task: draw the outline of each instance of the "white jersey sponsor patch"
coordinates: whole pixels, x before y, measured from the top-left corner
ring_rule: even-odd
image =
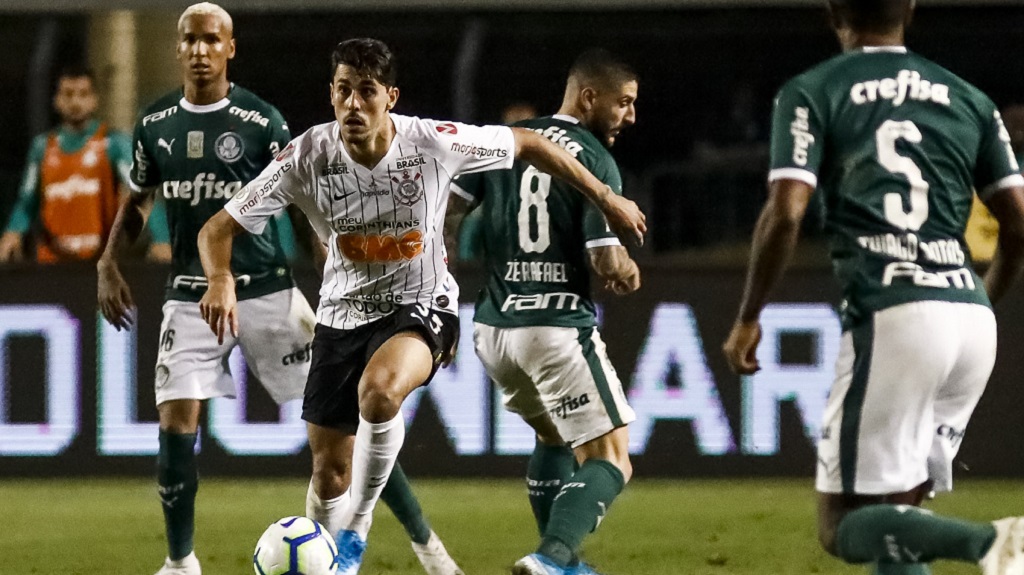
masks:
[[[499,126],[474,126],[391,114],[397,133],[386,156],[371,170],[354,162],[345,150],[336,121],[315,126],[291,142],[260,175],[241,190],[225,208],[249,232],[260,233],[268,220],[290,204],[296,204],[306,215],[329,251],[317,316],[318,323],[341,329],[350,329],[391,313],[398,305],[415,303],[455,313],[458,308],[458,286],[448,272],[442,230],[451,181],[457,174],[512,167],[516,143],[510,128]]]

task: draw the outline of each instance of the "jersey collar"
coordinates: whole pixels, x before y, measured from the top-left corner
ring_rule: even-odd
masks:
[[[554,119],[574,124],[579,124],[579,120],[573,116],[569,115],[561,114],[556,114],[551,117]]]
[[[861,51],[865,53],[907,53],[908,51],[905,46],[866,46],[861,48]]]
[[[214,112],[222,109],[226,107],[230,104],[230,95],[235,85],[232,83],[229,89],[228,95],[220,101],[211,104],[203,105],[199,105],[188,102],[183,95],[178,104],[185,110],[194,113],[200,114]]]

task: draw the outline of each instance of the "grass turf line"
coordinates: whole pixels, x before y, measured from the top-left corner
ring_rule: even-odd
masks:
[[[662,481],[638,479],[629,485],[599,529],[585,544],[585,558],[604,575],[663,575],[864,574],[868,569],[843,565],[817,548],[814,527],[814,497],[811,480]],[[150,575],[159,567],[165,552],[162,517],[153,480],[135,479],[0,480],[0,575]],[[414,480],[414,487],[435,530],[468,575],[504,574],[516,559],[535,548],[536,538],[523,483],[516,481]],[[303,479],[242,480],[204,478],[200,487],[197,515],[197,552],[206,575],[247,575],[253,573],[251,558],[256,539],[268,524],[287,515],[302,514],[307,482]],[[960,483],[956,492],[939,498],[927,507],[968,519],[989,520],[1013,512],[1008,509],[1021,499],[1022,482],[973,481]],[[362,575],[422,575],[401,526],[382,505],[378,508]],[[936,564],[936,575],[976,574],[978,569],[970,564]]]

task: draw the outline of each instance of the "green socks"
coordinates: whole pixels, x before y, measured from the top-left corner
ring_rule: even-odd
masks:
[[[411,485],[400,464],[397,461],[381,494],[381,498],[404,527],[412,541],[419,544],[426,544],[430,537],[431,529],[424,516],[420,505],[412,491]]]
[[[837,552],[840,557],[850,563],[881,561],[880,567],[886,563],[927,563],[937,559],[951,559],[974,563],[979,561],[995,539],[995,529],[991,524],[969,522],[935,515],[929,511],[910,506],[881,504],[867,506],[851,512],[840,522],[837,531]]]
[[[592,459],[585,462],[569,481],[563,485],[552,506],[550,518],[538,551],[564,568],[576,562],[576,552],[586,535],[596,529],[614,500],[624,487],[625,483],[622,471],[606,460]]]
[[[158,487],[163,509],[170,559],[177,560],[184,558],[192,552],[193,548],[195,500],[198,488],[198,475],[195,457],[196,434],[176,434],[167,432],[161,429],[159,433],[158,476]]]
[[[528,464],[526,479],[530,504],[537,524],[539,533],[543,535],[547,527],[553,502],[564,484],[572,477],[576,469],[576,459],[571,449],[565,445],[552,446],[537,442]]]

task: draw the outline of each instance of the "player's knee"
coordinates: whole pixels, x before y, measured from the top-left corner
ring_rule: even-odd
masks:
[[[343,494],[349,487],[351,471],[346,461],[331,457],[318,456],[314,453],[311,479],[314,492],[320,499],[333,499]]]
[[[380,423],[389,421],[398,415],[404,398],[403,387],[397,380],[397,375],[389,370],[378,370],[378,372],[365,374],[359,386],[359,403],[360,415],[366,420],[373,423]]]

